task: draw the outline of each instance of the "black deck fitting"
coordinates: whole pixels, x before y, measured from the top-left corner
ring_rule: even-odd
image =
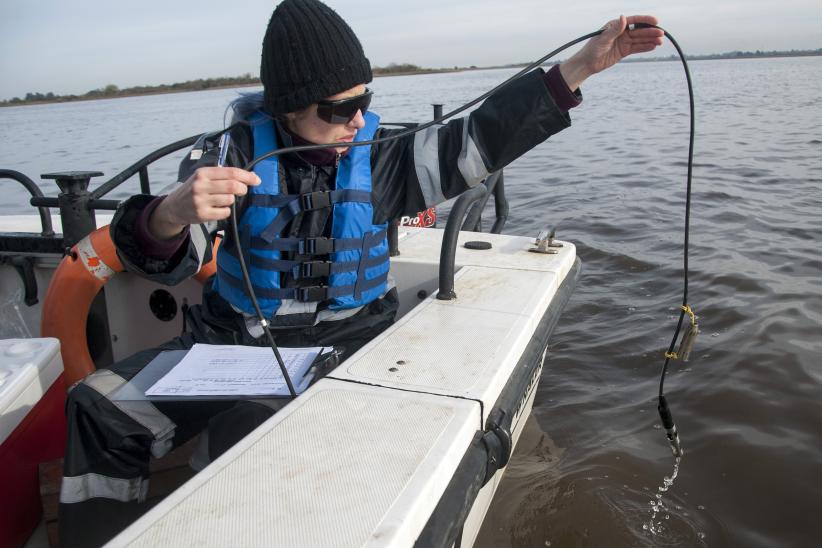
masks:
[[[42,174],[41,179],[54,179],[61,191],[57,199],[62,221],[63,243],[66,247],[71,247],[83,238],[96,229],[96,221],[94,211],[89,207],[92,197],[88,189],[91,178],[104,175],[98,171],[67,171]]]

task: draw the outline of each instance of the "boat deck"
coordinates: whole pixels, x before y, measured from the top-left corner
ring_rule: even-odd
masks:
[[[401,256],[392,259],[392,270],[406,302],[410,296],[419,302],[395,324],[183,486],[111,542],[111,546],[206,546],[239,545],[410,546],[418,538],[507,381],[552,299],[575,262],[575,248],[568,243],[555,255],[529,254],[532,239],[465,232],[460,239],[491,241],[492,249],[483,252],[458,247],[455,301],[440,301],[434,298],[441,230],[409,229],[400,238]],[[473,507],[480,521],[501,474],[497,473]],[[462,539],[469,546],[474,537]]]

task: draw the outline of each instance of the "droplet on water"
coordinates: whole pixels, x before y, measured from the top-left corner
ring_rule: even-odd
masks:
[[[702,505],[699,505],[697,506],[698,510],[703,510],[706,508]]]

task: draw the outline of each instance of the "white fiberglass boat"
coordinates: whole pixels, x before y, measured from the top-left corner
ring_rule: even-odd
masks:
[[[401,306],[396,323],[187,482],[110,542],[112,546],[472,546],[532,405],[551,333],[575,285],[580,267],[573,244],[556,242],[546,233],[536,239],[459,230],[463,215],[474,200],[482,205],[489,181],[457,200],[445,229],[399,227],[396,237],[399,254],[391,258],[391,273],[399,290]],[[32,215],[0,217],[0,314],[3,324],[0,340],[0,429],[3,455],[25,454],[14,473],[24,487],[2,495],[5,508],[24,498],[17,516],[8,516],[13,528],[0,544],[21,545],[39,519],[37,461],[60,458],[61,418],[65,381],[58,376],[60,364],[76,363],[83,350],[99,366],[170,339],[182,330],[181,306],[200,301],[200,284],[193,280],[172,288],[106,269],[86,236],[95,222],[79,219],[68,206],[85,208],[112,205],[99,194],[65,182],[82,180],[83,173],[64,175],[59,199],[34,197],[33,204],[60,208],[64,218]],[[51,283],[58,263],[80,260],[106,287],[89,312],[83,341],[67,326],[54,326],[46,316],[70,301],[67,290]],[[111,180],[121,182],[139,171],[149,187],[145,165],[176,148],[169,146]],[[38,413],[50,418],[51,430],[28,428],[28,440],[19,431]],[[45,449],[30,455],[31,444]],[[76,245],[64,259],[66,247]]]

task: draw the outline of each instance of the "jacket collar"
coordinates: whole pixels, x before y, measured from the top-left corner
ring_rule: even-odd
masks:
[[[326,149],[321,149],[304,151],[292,155],[292,158],[298,158],[307,164],[318,166],[335,166],[338,161],[338,153],[333,149],[330,148]],[[310,145],[315,143],[306,140],[292,132],[277,120],[274,123],[276,129],[278,140],[283,147]]]

